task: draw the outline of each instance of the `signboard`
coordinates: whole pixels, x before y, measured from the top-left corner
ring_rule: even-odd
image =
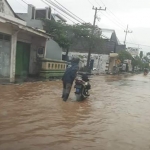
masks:
[[[128,47],[127,50],[131,55],[133,55],[137,56],[139,53],[139,49],[137,48]]]
[[[118,58],[116,61],[116,64],[118,64],[118,66],[121,62]]]
[[[3,0],[0,0],[0,12],[3,13],[4,13],[4,4]]]

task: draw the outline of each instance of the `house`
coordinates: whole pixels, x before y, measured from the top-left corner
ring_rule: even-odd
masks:
[[[118,53],[118,52],[126,49],[126,46],[121,44],[118,39],[116,34],[115,30],[111,29],[101,29],[101,36],[104,40],[104,43],[103,48],[105,52],[105,53],[109,54],[111,52]]]
[[[44,30],[44,24],[42,20],[40,19],[44,19],[53,20],[57,22],[58,21],[66,22],[66,20],[58,14],[52,14],[51,10],[52,9],[48,7],[41,9],[36,9],[33,5],[29,4],[28,7],[28,12],[26,13],[17,13],[17,15],[25,21],[26,21],[27,25],[31,27],[35,27],[33,28]],[[49,40],[51,41],[47,41],[46,45],[47,45],[45,58],[47,59],[58,60],[62,60],[62,48],[53,40]]]
[[[44,57],[45,55],[46,42],[50,39],[50,35],[46,34],[46,33],[33,28],[27,26],[25,21],[21,19],[16,15],[7,1],[8,0],[1,0],[0,3],[0,77],[1,81],[6,81],[15,82],[16,77],[20,76],[35,75],[39,74],[40,68],[40,64],[37,60],[38,57]]]
[[[93,33],[97,36],[100,36],[101,37],[101,41],[95,44],[92,50],[92,53],[99,54],[105,54],[109,55],[112,51],[113,52],[119,53],[117,52],[127,49],[125,48],[126,46],[121,44],[118,39],[116,35],[115,30],[109,29],[101,29],[101,31],[97,31]],[[85,39],[81,37],[81,39],[79,36],[79,38],[75,40],[73,44],[71,46],[70,51],[73,52],[80,52],[84,53],[88,52],[89,48],[89,42],[85,40]]]

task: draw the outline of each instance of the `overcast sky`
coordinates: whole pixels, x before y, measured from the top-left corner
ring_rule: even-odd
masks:
[[[133,33],[128,34],[127,38],[127,42],[131,43],[135,43],[143,45],[148,45],[150,46],[150,21],[149,17],[150,11],[150,0],[56,0],[72,12],[82,19],[87,22],[93,23],[93,20],[94,12],[92,9],[92,5],[99,7],[101,6],[102,8],[107,7],[107,11],[98,11],[97,17],[98,15],[99,20],[96,24],[101,28],[103,28],[114,29],[120,42],[124,42],[125,35],[124,30],[125,30],[128,23],[129,27],[129,30],[133,31]],[[20,0],[8,0],[15,12],[26,12],[27,10],[27,5]],[[26,2],[34,5],[38,8],[42,8],[48,6],[45,4],[40,0],[23,0]],[[144,52],[150,51],[150,47],[143,46],[140,46]],[[127,46],[138,47],[138,45],[133,45],[135,44],[129,45]]]

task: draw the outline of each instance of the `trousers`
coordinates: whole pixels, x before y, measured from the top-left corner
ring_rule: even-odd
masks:
[[[67,83],[63,82],[63,90],[62,97],[64,101],[67,101],[68,98],[72,87],[72,84],[71,83]]]

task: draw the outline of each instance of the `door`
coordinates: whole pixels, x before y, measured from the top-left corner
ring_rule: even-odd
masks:
[[[16,57],[16,76],[28,76],[29,72],[29,68],[30,56],[30,44],[21,42],[17,42],[17,46]]]
[[[0,78],[9,78],[10,76],[10,60],[11,56],[10,58],[11,54],[11,36],[6,34],[0,33]]]

